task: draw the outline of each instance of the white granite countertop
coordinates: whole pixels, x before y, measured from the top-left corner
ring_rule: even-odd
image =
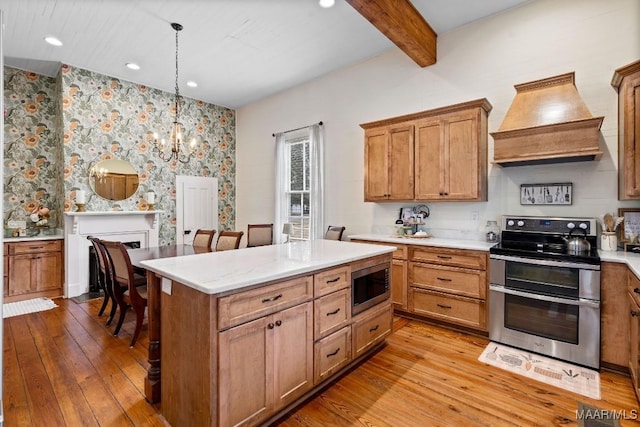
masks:
[[[451,248],[476,250],[485,251],[489,251],[489,248],[496,244],[482,241],[440,238],[432,237],[425,238],[407,237],[399,237],[390,235],[376,234],[361,234],[357,235],[351,235],[347,237],[350,239],[367,240],[393,244],[414,245],[433,246]]]
[[[174,280],[206,294],[216,294],[270,281],[289,277],[335,266],[370,257],[392,252],[397,248],[392,246],[374,245],[326,240],[314,240],[256,247],[145,261],[140,262],[147,269],[167,278]]]

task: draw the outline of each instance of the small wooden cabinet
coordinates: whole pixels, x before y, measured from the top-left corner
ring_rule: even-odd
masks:
[[[397,125],[365,130],[365,201],[413,200],[414,196],[414,174],[413,170],[414,164],[414,130],[412,125]]]
[[[640,199],[640,60],[617,69],[614,73],[611,84],[618,92],[618,133],[619,177],[618,196],[619,200],[635,200]]]
[[[402,201],[411,200],[422,201],[437,200],[460,201],[487,201],[487,116],[492,107],[485,98],[468,102],[360,125],[365,131],[365,201]]]
[[[313,386],[313,315],[312,302],[308,302],[224,331],[219,334],[220,350],[219,357],[220,425],[236,425],[242,423],[252,424],[294,401]]]
[[[628,339],[629,335],[629,322],[626,316],[620,316],[621,307],[627,306],[628,294],[627,286],[632,284],[632,281],[637,280],[634,275],[624,263],[604,262],[601,265],[601,362],[605,365],[615,365],[608,367],[623,369],[627,365],[629,349]]]
[[[5,252],[4,267],[5,282],[4,287],[4,302],[11,302],[38,297],[56,297],[62,295],[63,269],[62,240],[35,240],[29,241],[6,243],[4,247]]]
[[[410,246],[409,251],[408,312],[477,330],[483,332],[488,332],[487,291],[488,286],[487,273],[488,254],[484,252],[468,250],[421,246]]]
[[[640,371],[640,295],[634,292],[631,286],[629,286],[628,300],[629,306],[628,324],[629,338],[628,365],[634,389],[636,393],[636,397],[640,400],[640,379],[639,375]]]

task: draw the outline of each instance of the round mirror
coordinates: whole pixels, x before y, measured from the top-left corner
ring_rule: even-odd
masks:
[[[126,199],[132,196],[137,190],[139,182],[138,173],[128,161],[116,159],[109,159],[98,162],[89,169],[89,179],[91,187],[96,194],[108,200],[118,201]]]

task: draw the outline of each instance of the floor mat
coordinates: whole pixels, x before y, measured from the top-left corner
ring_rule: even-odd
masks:
[[[548,384],[595,399],[601,399],[600,388],[600,377],[597,371],[546,357],[532,353],[491,342],[477,360],[499,368]]]
[[[35,298],[35,299],[3,304],[3,318],[6,318],[31,313],[48,310],[58,306],[49,298]]]

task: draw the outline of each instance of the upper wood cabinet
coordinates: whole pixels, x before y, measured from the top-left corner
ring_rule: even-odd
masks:
[[[625,200],[640,199],[640,60],[615,70],[611,84],[618,92],[618,137],[619,173],[618,200]]]
[[[439,200],[458,201],[487,201],[487,117],[492,107],[485,98],[468,102],[360,125],[365,131],[365,201],[435,201]]]
[[[414,129],[412,125],[398,125],[372,129],[365,131],[365,201],[404,200],[412,200],[414,196]]]

